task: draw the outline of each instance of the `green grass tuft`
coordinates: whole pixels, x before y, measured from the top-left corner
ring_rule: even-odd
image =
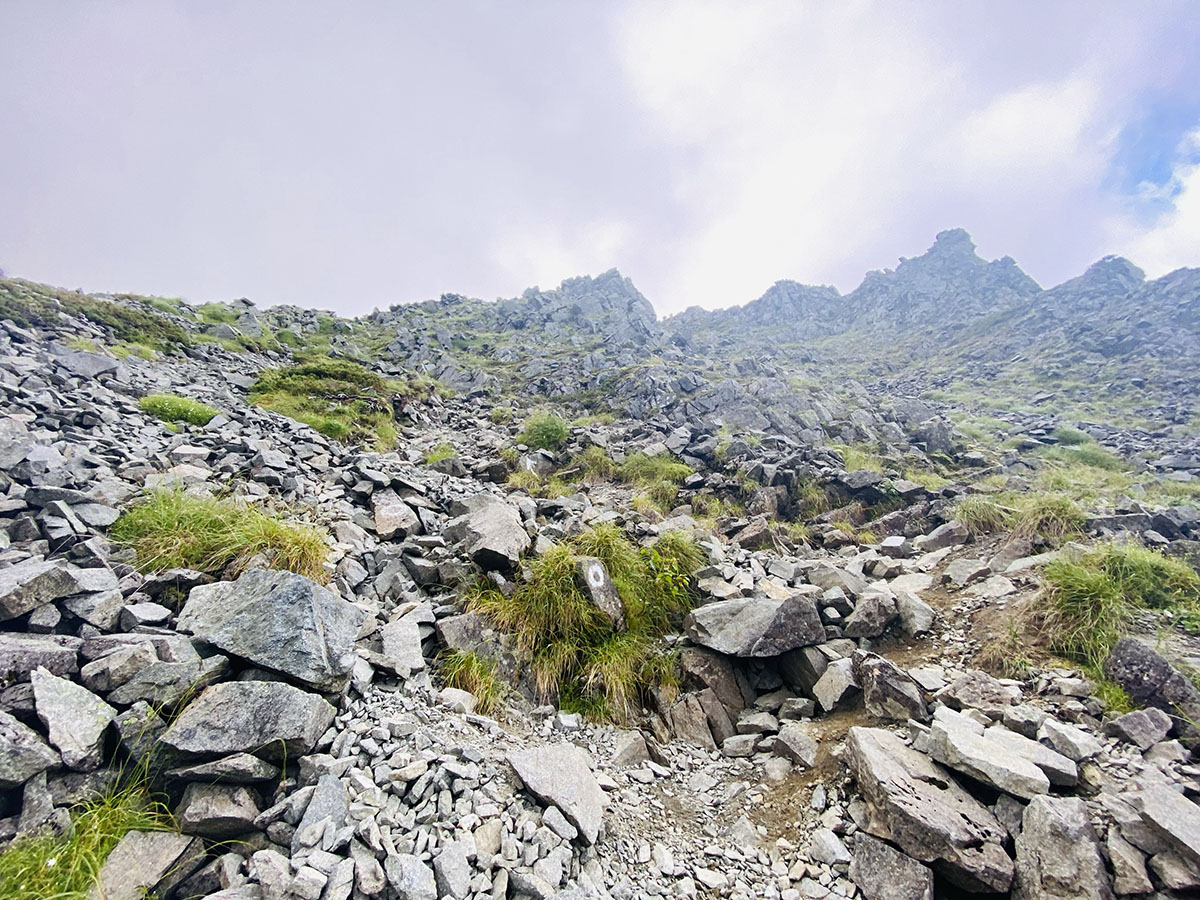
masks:
[[[133,786],[112,792],[78,807],[72,814],[73,831],[70,837],[35,836],[19,838],[0,854],[0,894],[7,900],[86,900],[105,860],[126,833],[133,830],[170,830],[174,824],[167,809],[149,798],[143,786]]]
[[[470,692],[477,700],[476,710],[483,715],[491,715],[501,707],[508,692],[507,686],[497,674],[495,660],[484,657],[473,651],[445,651],[437,659],[437,669],[448,686]]]
[[[142,411],[167,422],[184,422],[202,427],[218,414],[218,410],[193,399],[171,394],[151,394],[140,399],[139,406]]]
[[[457,456],[457,452],[451,443],[443,442],[435,446],[426,454],[425,459],[426,464],[431,465],[437,462]]]
[[[1058,426],[1050,435],[1058,445],[1065,446],[1079,446],[1092,443],[1093,439],[1086,433],[1078,429],[1068,426]]]
[[[551,413],[543,412],[534,414],[525,421],[523,429],[517,438],[518,442],[534,449],[557,450],[566,440],[569,433],[569,426],[562,418]]]
[[[212,574],[238,573],[252,557],[264,552],[269,558],[271,568],[289,570],[321,582],[329,580],[323,565],[328,551],[322,532],[313,526],[281,519],[262,510],[234,500],[192,496],[179,490],[158,489],[125,511],[109,530],[111,540],[135,549],[139,571],[152,572],[179,567],[191,568]]]
[[[629,456],[616,470],[617,476],[623,481],[643,488],[642,496],[660,511],[667,512],[673,507],[678,496],[679,485],[695,471],[691,467],[668,455],[651,457],[641,453],[636,453]]]

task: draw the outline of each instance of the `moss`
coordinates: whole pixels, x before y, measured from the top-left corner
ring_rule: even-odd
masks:
[[[285,519],[235,500],[192,496],[179,490],[158,489],[122,513],[110,529],[109,536],[115,542],[135,549],[138,569],[149,573],[182,566],[213,574],[237,574],[253,556],[266,554],[271,568],[289,570],[321,582],[329,580],[323,565],[328,549],[322,532],[313,526]]]

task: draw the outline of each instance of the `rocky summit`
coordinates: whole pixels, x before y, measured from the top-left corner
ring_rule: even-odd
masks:
[[[1151,282],[1127,260],[1107,257],[1066,283],[1044,290],[1011,259],[982,260],[966,231],[950,230],[923,255],[870,275],[851,293],[782,281],[744,305],[659,319],[651,303],[616,270],[492,302],[452,294],[351,319],[312,309],[72,291],[0,278],[0,895],[27,898],[64,890],[104,900],[467,900],[686,897],[901,900],[986,894],[1050,900],[1200,893],[1200,639],[1200,269],[1183,269]]]

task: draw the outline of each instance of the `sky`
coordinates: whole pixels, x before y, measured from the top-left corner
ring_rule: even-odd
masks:
[[[69,288],[317,306],[350,315],[452,292],[490,299],[617,267],[664,313],[745,303],[782,278],[852,290],[867,272],[924,252],[940,229],[964,226],[987,259],[1009,255],[1045,287],[1075,276],[1106,253],[1125,254],[1154,277],[1200,261],[1200,4],[1193,2],[791,2],[674,0],[344,2],[193,0],[0,0],[0,270]]]

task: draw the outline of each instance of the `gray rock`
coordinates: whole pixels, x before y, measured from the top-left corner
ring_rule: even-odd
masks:
[[[884,538],[880,545],[880,552],[886,556],[898,559],[903,559],[908,558],[912,555],[913,549],[910,541],[904,535],[892,535]]]
[[[108,700],[117,705],[128,705],[143,701],[150,702],[160,706],[174,706],[204,687],[228,676],[231,667],[227,657],[218,655],[184,662],[156,662],[141,669],[124,683],[108,693]]]
[[[1076,726],[1060,722],[1053,718],[1047,718],[1038,730],[1038,740],[1062,755],[1076,762],[1080,762],[1099,754],[1103,748],[1099,741],[1086,732]]]
[[[522,554],[530,548],[531,541],[522,523],[520,512],[513,506],[490,494],[478,494],[460,503],[462,512],[447,523],[443,530],[443,536],[449,543],[460,544],[473,561],[486,570],[510,571],[516,567]]]
[[[84,665],[80,671],[80,680],[91,691],[106,693],[124,684],[144,669],[159,661],[151,645],[143,643],[118,648],[105,656]]]
[[[90,900],[139,900],[147,896],[166,896],[189,875],[204,860],[204,847],[201,839],[168,831],[129,831],[123,837],[104,862],[89,896]]]
[[[220,683],[209,687],[179,715],[162,737],[163,744],[184,754],[211,758],[242,752],[252,752],[277,762],[284,758],[293,759],[311,752],[319,739],[332,722],[335,709],[321,697],[284,683],[245,681]]]
[[[1171,718],[1164,712],[1154,707],[1150,707],[1125,714],[1107,723],[1105,727],[1105,733],[1119,738],[1138,747],[1144,751],[1167,737],[1173,726]]]
[[[462,841],[452,841],[443,848],[433,861],[439,900],[465,900],[470,894],[472,870],[468,857],[466,846]]]
[[[1151,830],[1169,843],[1177,853],[1195,866],[1200,864],[1200,807],[1176,791],[1162,785],[1150,785],[1142,791],[1140,817]]]
[[[0,790],[8,790],[18,787],[32,777],[60,763],[60,755],[45,743],[38,734],[5,711],[0,710]]]
[[[938,762],[997,789],[1024,799],[1047,793],[1050,787],[1049,779],[1042,770],[1021,754],[1006,751],[1003,744],[989,740],[980,725],[964,715],[941,709],[933,720],[928,736],[930,756]]]
[[[775,738],[772,751],[775,755],[784,757],[806,768],[812,768],[816,763],[818,752],[818,743],[808,732],[803,724],[796,722],[783,722]]]
[[[856,697],[860,689],[854,673],[852,659],[844,658],[830,662],[822,675],[812,687],[812,694],[823,711],[827,713]]]
[[[716,743],[708,722],[708,717],[697,695],[689,694],[681,697],[670,707],[668,714],[671,730],[678,740],[706,750],[715,749]]]
[[[1153,885],[1146,870],[1145,855],[1120,835],[1119,827],[1111,826],[1108,831],[1105,849],[1114,873],[1113,888],[1115,893],[1123,895],[1136,894],[1146,894],[1153,891]]]
[[[623,731],[618,733],[614,741],[614,752],[610,765],[614,768],[625,768],[642,765],[650,759],[645,738],[638,731]]]
[[[986,578],[991,571],[988,563],[982,560],[970,559],[959,559],[950,563],[942,573],[942,582],[952,584],[957,587],[961,588]]]
[[[935,700],[940,700],[952,710],[977,709],[994,719],[1000,719],[1008,706],[1012,705],[1019,696],[1019,690],[1004,685],[992,676],[977,670],[970,670],[935,695]]]
[[[586,753],[575,745],[563,743],[511,752],[507,758],[525,788],[543,803],[555,805],[579,831],[582,841],[590,846],[598,836],[603,814],[603,793],[591,770]]]
[[[855,677],[863,693],[864,706],[868,713],[877,718],[894,721],[905,721],[911,718],[921,721],[928,719],[928,712],[919,686],[911,677],[888,660],[875,654],[858,652],[852,659]]]
[[[382,540],[402,539],[410,535],[421,533],[421,524],[417,513],[391,489],[384,489],[373,492],[371,499],[376,533]]]
[[[867,900],[933,900],[933,871],[886,843],[861,830],[855,838],[849,871],[850,878],[859,888]]]
[[[934,609],[914,593],[906,590],[894,590],[901,629],[908,635],[915,636],[925,634],[931,630],[935,617]]]
[[[397,620],[387,623],[380,628],[380,634],[382,645],[382,662],[403,678],[408,678],[414,673],[425,669],[425,661],[422,648],[420,624],[416,616],[404,616]]]
[[[341,690],[347,683],[354,660],[354,643],[366,612],[304,577],[287,571],[249,570],[234,582],[220,582],[193,588],[179,618],[179,628],[239,657],[321,690]]]
[[[848,866],[851,860],[849,852],[839,837],[831,830],[827,828],[818,828],[812,834],[810,838],[809,857],[817,861],[830,866]]]
[[[1015,838],[1016,858],[1012,900],[1107,900],[1113,896],[1098,842],[1091,828],[1086,805],[1081,799],[1040,796],[1031,800],[1023,815],[1021,832]]]
[[[1137,705],[1161,709],[1171,716],[1180,739],[1188,743],[1195,743],[1200,737],[1200,728],[1194,723],[1200,723],[1200,692],[1190,679],[1176,669],[1146,641],[1131,637],[1124,637],[1117,642],[1103,664],[1105,674],[1123,688]]]
[[[119,361],[111,357],[96,353],[80,350],[72,350],[56,345],[52,345],[51,349],[57,363],[72,375],[90,379],[98,377],[99,375],[116,371],[120,365]]]
[[[391,854],[384,860],[384,869],[388,882],[396,893],[399,900],[438,900],[438,889],[434,872],[421,861],[420,857],[410,854]]]
[[[914,549],[921,553],[927,553],[955,546],[964,543],[969,539],[970,533],[966,526],[956,520],[952,520],[938,527],[928,534],[915,538],[913,542]]]
[[[105,734],[117,711],[85,688],[73,682],[54,675],[44,668],[38,668],[32,674],[31,678],[37,715],[48,730],[50,743],[60,751],[64,764],[73,769],[83,771],[95,769],[101,762]]]
[[[1042,770],[1052,785],[1063,787],[1073,787],[1078,783],[1079,777],[1078,767],[1073,760],[1036,741],[1001,726],[995,725],[986,729],[984,735],[989,742],[999,744],[1004,752],[1018,755],[1028,760]]]
[[[924,755],[906,746],[895,734],[879,729],[854,727],[849,730],[844,758],[865,799],[866,813],[863,829],[877,837],[894,842],[906,855],[933,866],[951,882],[968,891],[1003,892],[1011,886],[1013,864],[1002,847],[1007,834],[992,813]]]
[[[191,766],[172,769],[165,773],[168,778],[184,781],[201,781],[211,783],[246,784],[273,780],[279,776],[280,771],[278,767],[246,753],[239,753],[229,756]]]
[[[872,638],[880,636],[898,616],[896,600],[890,590],[871,587],[860,595],[851,614],[847,618],[843,625],[843,632],[847,638]]]
[[[336,830],[343,826],[349,809],[349,797],[345,786],[337,776],[325,774],[319,778],[315,789],[293,836],[291,846],[292,856],[298,856],[305,847],[318,844],[329,827]]]
[[[69,676],[79,672],[78,653],[83,642],[78,638],[64,635],[0,633],[0,683],[27,682],[33,670],[43,667],[54,675]]]
[[[578,557],[575,562],[577,579],[593,603],[608,619],[613,628],[617,630],[625,630],[625,612],[623,603],[612,580],[609,575],[603,561],[594,557]]]
[[[0,568],[0,620],[12,619],[43,605],[78,592],[76,581],[64,563],[32,557],[7,568]]]
[[[786,599],[771,599],[766,597],[742,598],[706,604],[690,612],[684,623],[685,631],[695,643],[734,657],[766,657],[777,656],[790,650],[824,641],[825,633],[811,591],[796,591]]]
[[[253,830],[253,824],[260,811],[250,790],[242,785],[208,784],[194,782],[187,785],[175,813],[181,832],[218,840],[232,838]]]

